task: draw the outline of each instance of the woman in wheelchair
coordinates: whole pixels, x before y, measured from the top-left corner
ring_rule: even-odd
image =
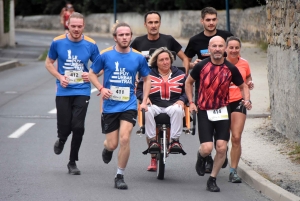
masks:
[[[148,106],[148,110],[145,114],[145,130],[147,137],[147,141],[149,145],[148,152],[151,153],[159,153],[160,149],[159,144],[156,140],[156,123],[154,117],[155,117],[162,113],[166,113],[170,118],[170,123],[171,125],[170,130],[171,142],[168,148],[168,153],[180,153],[185,154],[179,141],[179,138],[183,129],[183,118],[185,115],[184,106],[187,102],[187,98],[184,89],[185,89],[184,85],[186,78],[184,72],[173,66],[171,66],[174,60],[172,53],[165,47],[156,49],[149,61],[151,68],[150,76],[151,80],[151,88],[148,100],[147,99]],[[141,79],[138,84],[137,88],[136,95],[139,100],[142,100],[143,96],[143,80]],[[156,171],[156,157],[152,154],[151,163],[147,170],[150,171]]]

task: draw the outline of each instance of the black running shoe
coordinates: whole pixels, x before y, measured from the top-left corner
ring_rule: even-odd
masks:
[[[206,159],[205,173],[211,173],[213,168],[213,160],[211,155],[208,155],[206,158]]]
[[[227,145],[226,156],[225,160],[222,166],[222,168],[226,168],[228,163],[227,153],[228,151],[228,147]]]
[[[128,187],[124,180],[124,176],[121,174],[117,174],[117,176],[115,178],[115,188],[120,189],[128,189]]]
[[[80,175],[81,173],[79,169],[78,170],[77,166],[75,162],[69,162],[67,166],[69,171],[69,174],[76,175]]]
[[[63,141],[59,139],[55,142],[54,147],[54,153],[58,155],[62,153],[64,146],[65,142],[63,142]]]
[[[216,178],[212,177],[209,177],[208,181],[207,182],[207,186],[206,190],[210,191],[211,192],[220,192],[220,188],[217,186],[216,182]]]
[[[198,175],[200,176],[204,176],[205,174],[205,165],[206,159],[201,156],[198,150],[197,152],[197,160],[195,168]]]
[[[113,151],[109,151],[105,148],[104,147],[102,154],[102,158],[104,162],[104,163],[108,164],[111,160],[112,159]]]

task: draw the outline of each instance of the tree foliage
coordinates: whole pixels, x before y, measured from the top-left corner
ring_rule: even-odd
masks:
[[[221,10],[225,9],[225,0],[222,1],[218,0],[199,0],[195,1],[177,0],[117,0],[117,12],[134,12],[143,13],[152,10],[162,11],[165,10],[200,10],[205,7],[210,6],[216,8],[217,10]],[[59,14],[61,10],[65,5],[66,1],[58,0],[15,0],[16,5],[15,10],[16,15],[21,15],[25,16],[29,15],[52,14]],[[97,13],[112,13],[114,8],[114,0],[70,0],[74,7],[76,11],[86,14]],[[240,8],[244,9],[257,6],[265,5],[265,0],[229,0],[229,8]]]

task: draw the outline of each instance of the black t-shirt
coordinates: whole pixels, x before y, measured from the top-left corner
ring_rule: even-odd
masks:
[[[192,37],[191,37],[185,50],[185,53],[188,58],[193,58],[196,54],[198,57],[198,58],[202,60],[210,56],[208,52],[208,47],[209,41],[212,37],[217,36],[221,36],[226,41],[227,38],[231,36],[233,36],[233,34],[227,31],[219,30],[217,28],[217,31],[215,35],[211,36],[206,36],[205,37],[204,32],[202,32]]]
[[[157,40],[149,40],[147,36],[147,35],[136,37],[132,43],[131,42],[131,47],[141,52],[147,59],[148,57],[150,48],[154,48],[156,49],[162,47],[166,47],[171,51],[177,52],[176,53],[176,54],[180,51],[182,47],[171,35],[168,35],[162,34],[160,32],[159,37]]]
[[[226,41],[227,38],[231,36],[233,36],[233,34],[227,31],[219,30],[217,28],[217,30],[216,34],[212,36],[208,36],[204,35],[204,32],[202,32],[190,38],[190,39],[184,53],[189,58],[193,58],[196,54],[198,57],[198,58],[202,60],[209,57],[210,55],[208,51],[209,40],[213,37],[216,36],[220,36]],[[199,81],[196,81],[195,86],[195,100],[197,99],[198,95],[198,91]]]

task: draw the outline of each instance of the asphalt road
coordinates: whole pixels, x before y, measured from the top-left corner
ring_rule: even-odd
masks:
[[[240,201],[269,200],[245,183],[233,184],[228,182],[229,168],[221,169],[216,182],[221,189],[221,193],[213,193],[206,191],[206,182],[209,176],[199,177],[195,171],[196,154],[199,144],[198,137],[183,134],[180,141],[188,155],[172,155],[167,158],[165,180],[156,180],[156,173],[145,171],[150,161],[150,156],[145,156],[141,153],[146,149],[145,136],[139,136],[135,134],[139,126],[135,127],[131,137],[131,156],[125,172],[125,180],[130,189],[124,191],[115,189],[113,181],[117,166],[117,152],[114,153],[111,163],[104,164],[101,157],[103,142],[105,136],[101,133],[99,105],[99,97],[92,93],[86,121],[86,129],[77,164],[83,175],[78,176],[68,175],[67,166],[69,154],[70,138],[67,142],[63,153],[58,156],[53,153],[53,145],[56,139],[56,114],[50,113],[55,107],[55,80],[46,70],[43,62],[27,59],[22,62],[22,66],[0,72],[0,151],[1,155],[0,166],[0,200],[7,201],[11,200],[15,201],[66,200],[120,200],[124,201],[143,200],[172,200],[176,201],[189,200]],[[17,32],[16,37],[17,42],[27,47],[30,52],[30,46],[39,46],[43,48],[48,46],[55,35],[49,34]],[[94,37],[100,50],[113,44],[113,39]]]

